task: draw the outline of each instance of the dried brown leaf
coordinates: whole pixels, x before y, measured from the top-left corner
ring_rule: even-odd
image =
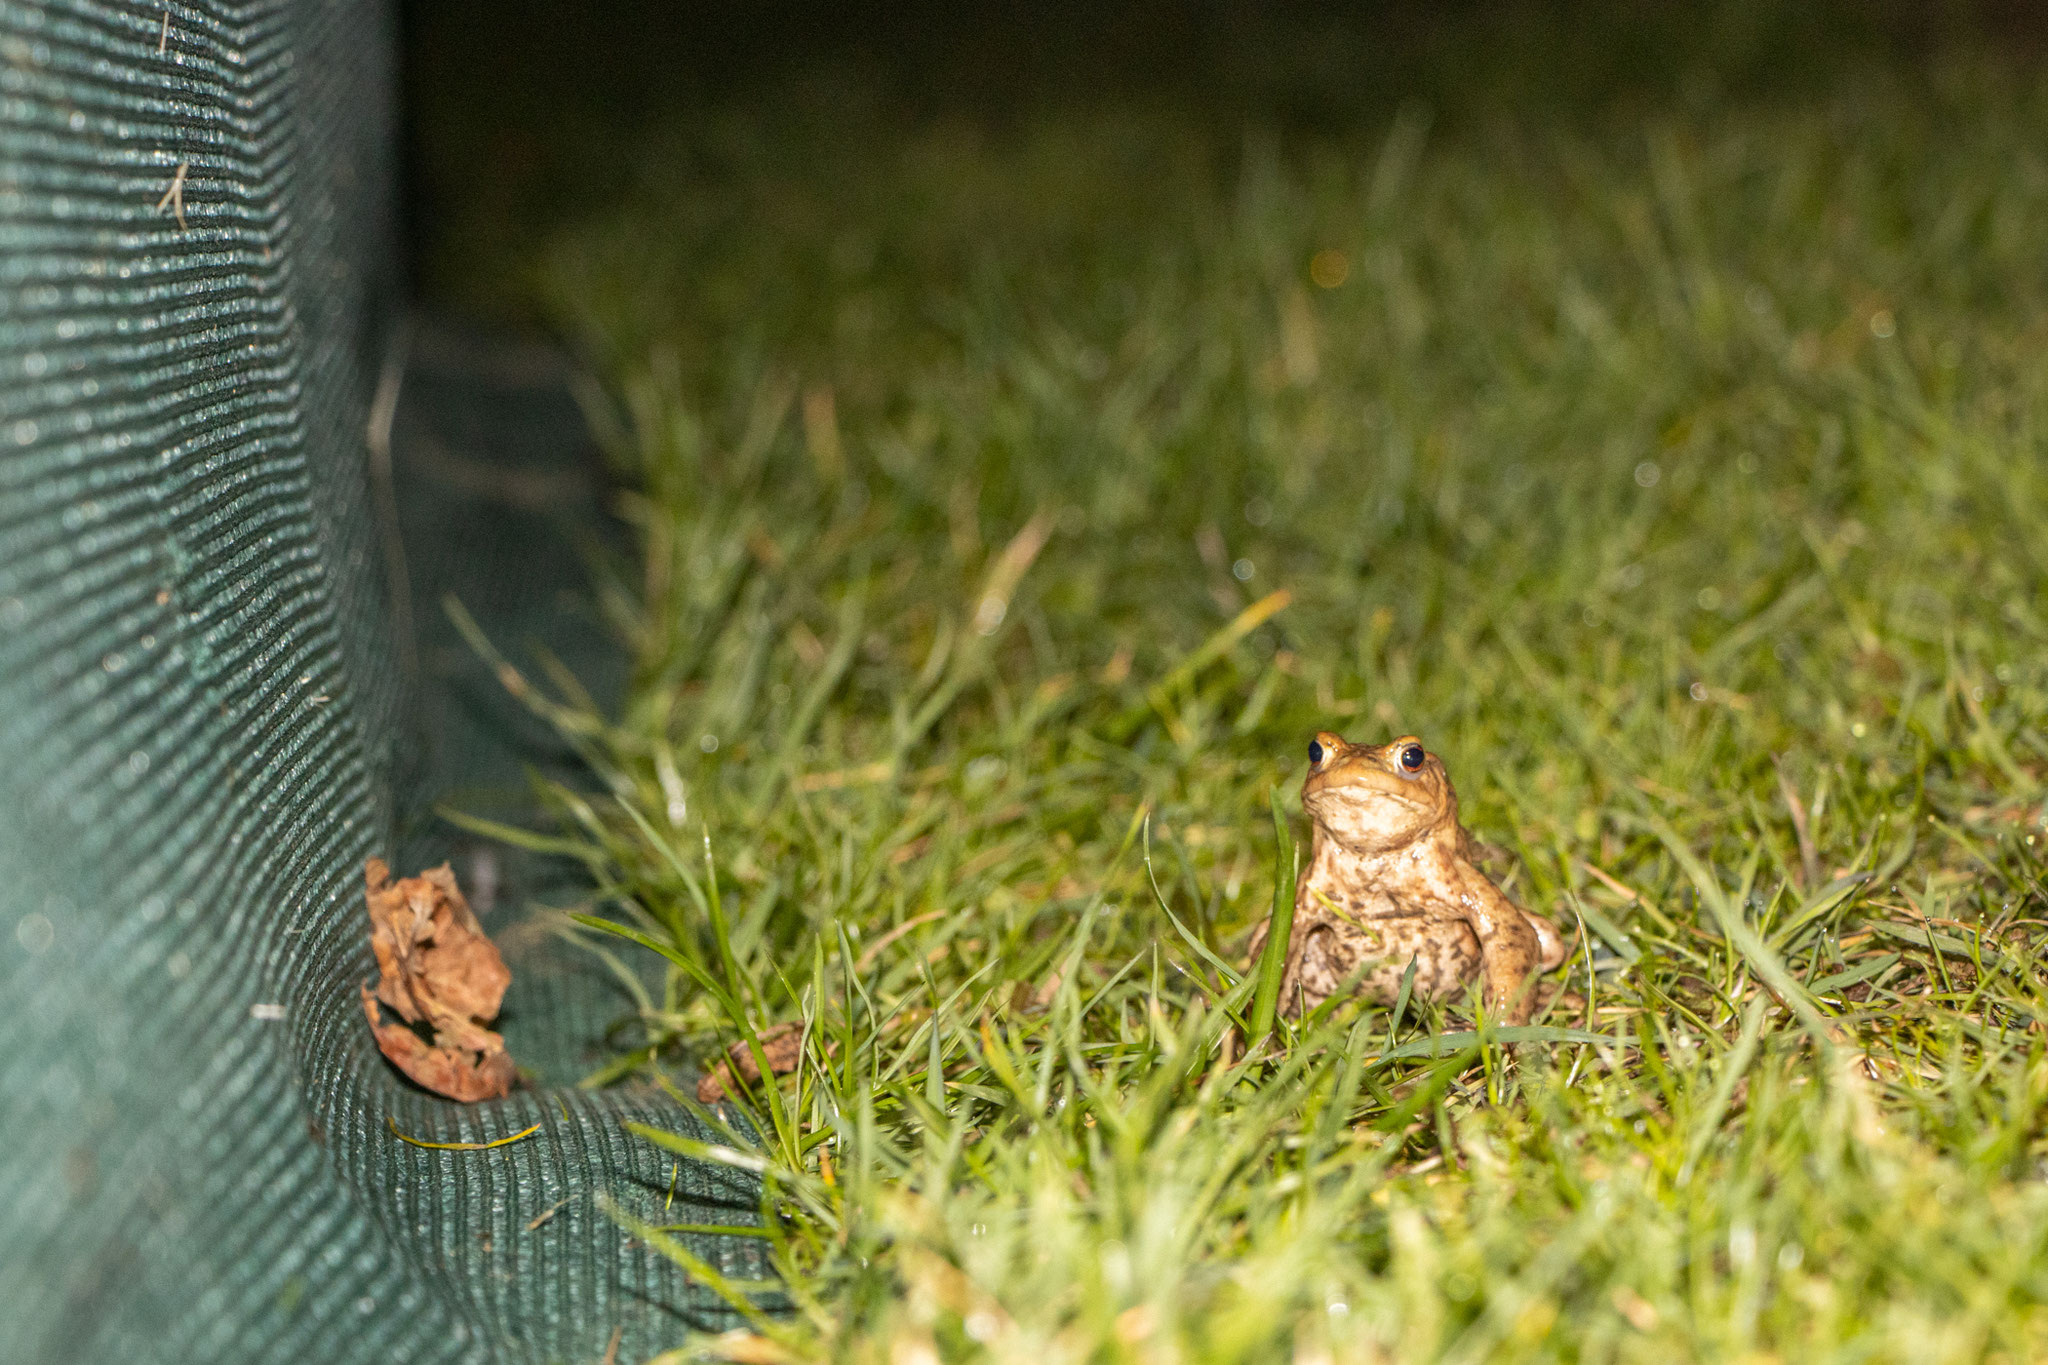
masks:
[[[761,1079],[761,1071],[751,1048],[742,1039],[728,1047],[726,1058],[699,1080],[696,1090],[698,1101],[709,1104],[720,1101],[734,1089],[733,1077],[735,1072],[743,1082],[752,1083]],[[760,1047],[772,1074],[781,1075],[795,1070],[803,1054],[804,1038],[799,1024],[792,1022],[775,1026],[759,1035]]]
[[[502,1037],[483,1026],[498,1013],[511,974],[463,897],[448,864],[393,882],[387,864],[373,857],[365,864],[366,900],[380,979],[361,988],[363,1005],[382,1054],[419,1085],[449,1098],[469,1102],[508,1094],[515,1071]],[[399,1018],[385,1018],[380,1004]]]

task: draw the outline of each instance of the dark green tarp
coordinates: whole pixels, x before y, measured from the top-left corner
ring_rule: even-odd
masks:
[[[487,804],[525,760],[548,761],[447,627],[438,599],[452,589],[506,645],[541,638],[604,678],[602,638],[576,600],[579,537],[601,526],[574,413],[549,369],[436,331],[404,331],[394,249],[392,15],[375,0],[176,5],[0,0],[0,1362],[598,1360],[619,1328],[621,1361],[676,1342],[687,1320],[720,1327],[708,1294],[628,1238],[595,1207],[600,1192],[659,1216],[674,1168],[620,1128],[629,1115],[685,1125],[657,1096],[555,1089],[586,1067],[625,999],[588,960],[518,918],[536,874],[497,851],[453,840],[428,807],[451,790]],[[501,1103],[456,1107],[407,1086],[377,1055],[355,995],[370,973],[360,867],[374,853],[406,870],[451,855],[516,971],[505,1019],[515,1056],[542,1083]],[[752,1193],[720,1169],[680,1170],[670,1221],[732,1221],[753,1209]],[[533,1138],[490,1152],[428,1152],[394,1140],[387,1123],[426,1139],[475,1141],[541,1124]],[[380,392],[399,396],[387,473],[371,434]],[[758,1274],[758,1242],[704,1247],[730,1274]]]

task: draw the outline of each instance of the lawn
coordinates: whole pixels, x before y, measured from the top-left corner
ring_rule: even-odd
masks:
[[[526,296],[590,360],[592,417],[624,477],[639,567],[599,585],[636,668],[620,708],[544,702],[590,755],[600,796],[550,789],[558,829],[592,873],[586,912],[634,928],[674,960],[606,1083],[689,1082],[725,1045],[803,1020],[801,1066],[735,1104],[725,1159],[759,1170],[781,1287],[723,1285],[754,1330],[674,1357],[869,1361],[1974,1360],[2048,1355],[2048,1015],[2042,774],[2048,773],[2048,84],[2036,67],[1967,45],[1921,63],[1847,58],[1811,80],[1756,91],[1686,79],[1645,95],[1522,105],[1544,74],[1307,122],[1162,98],[1048,100],[987,121],[905,109],[845,81],[785,84],[647,132],[626,195],[529,245]],[[1234,1047],[1252,1008],[1244,945],[1290,878],[1307,739],[1319,727],[1374,741],[1413,731],[1446,761],[1473,834],[1510,852],[1509,894],[1567,927],[1575,946],[1536,1025],[1503,1032],[1474,1006],[1342,1007]]]

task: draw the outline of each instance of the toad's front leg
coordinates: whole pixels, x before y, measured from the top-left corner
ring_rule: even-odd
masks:
[[[1461,867],[1458,876],[1458,905],[1480,945],[1482,994],[1487,1005],[1503,1022],[1514,1026],[1528,1023],[1533,1007],[1532,976],[1542,961],[1542,944],[1527,916],[1478,871]]]

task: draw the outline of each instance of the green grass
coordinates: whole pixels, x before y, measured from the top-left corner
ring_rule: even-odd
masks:
[[[1518,123],[1485,102],[1305,135],[1108,103],[985,126],[905,118],[839,90],[785,91],[659,139],[633,200],[546,244],[539,296],[604,378],[599,424],[630,479],[645,571],[604,588],[638,668],[618,715],[560,702],[607,794],[551,793],[566,847],[591,868],[590,911],[636,927],[676,962],[622,1072],[675,1075],[784,1020],[808,1025],[802,1068],[750,1096],[747,1148],[792,1314],[756,1322],[766,1341],[678,1344],[678,1356],[924,1360],[2023,1360],[2048,1354],[2048,1000],[2041,971],[2048,640],[2048,83],[1967,54],[1917,76],[1875,64],[1791,99],[1688,96]],[[1321,726],[1364,740],[1413,730],[1445,757],[1473,832],[1517,855],[1509,892],[1575,933],[1559,1003],[1516,1042],[1461,1008],[1343,1008],[1243,1054],[1225,1036],[1252,1008],[1242,946],[1274,897],[1274,788],[1299,840],[1304,743]]]

